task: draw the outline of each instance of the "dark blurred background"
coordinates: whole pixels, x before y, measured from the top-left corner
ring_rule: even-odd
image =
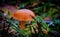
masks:
[[[20,3],[24,2],[28,2],[32,0],[0,0],[0,6],[4,5],[2,4],[7,4],[16,5],[17,3],[18,2],[22,2]],[[38,0],[36,1],[47,2],[45,3],[50,2],[59,6],[60,6],[60,0]]]

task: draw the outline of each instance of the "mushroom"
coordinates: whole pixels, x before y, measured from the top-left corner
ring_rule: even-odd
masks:
[[[27,9],[21,9],[21,10],[18,10],[14,12],[12,16],[14,19],[21,21],[21,25],[20,26],[21,29],[25,29],[25,23],[26,23],[26,21],[33,21],[33,18],[35,18],[36,17],[33,11]],[[32,17],[34,17],[32,18]]]

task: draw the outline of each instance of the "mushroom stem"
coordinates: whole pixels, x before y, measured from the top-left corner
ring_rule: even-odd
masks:
[[[20,27],[21,29],[25,29],[25,23],[27,22],[23,21],[22,20]]]

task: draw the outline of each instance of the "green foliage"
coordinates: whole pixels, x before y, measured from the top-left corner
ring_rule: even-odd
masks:
[[[57,8],[52,8],[52,9],[50,9],[50,2],[49,5],[48,4],[45,4],[42,7],[37,7],[37,8],[32,9],[35,13],[37,13],[37,15],[39,14],[39,16],[36,17],[36,19],[34,19],[34,21],[32,21],[32,25],[28,25],[27,28],[25,30],[20,30],[20,28],[18,27],[19,26],[19,24],[16,25],[16,23],[13,22],[13,20],[11,20],[10,19],[8,20],[12,26],[11,26],[16,32],[19,33],[19,36],[16,37],[23,37],[24,36],[24,37],[32,37],[32,34],[31,34],[32,32],[31,32],[31,28],[33,28],[33,31],[34,29],[36,30],[37,29],[37,27],[35,27],[37,23],[37,21],[41,21],[42,24],[42,27],[39,30],[43,31],[41,33],[39,33],[39,35],[38,35],[40,37],[41,36],[42,37],[43,36],[43,37],[49,37],[50,35],[48,34],[48,35],[44,35],[44,33],[42,33],[45,30],[52,33],[53,29],[57,29],[57,27],[54,27],[54,28],[49,28],[49,25],[47,24],[46,23],[43,18],[47,17],[47,16],[51,16],[52,17],[52,21],[54,22],[54,24],[56,24],[59,23],[60,24],[60,23],[59,23],[60,21],[57,20],[55,17],[55,13],[56,13],[56,11],[59,10]],[[24,8],[27,5],[27,3],[23,3],[19,6],[20,8]],[[46,9],[46,11],[45,12],[43,12],[44,9]],[[36,34],[36,33],[33,33],[33,34]],[[54,26],[56,26],[54,25]],[[60,30],[58,29],[58,30]],[[47,7],[48,7],[48,8]],[[47,30],[46,29],[47,29]]]

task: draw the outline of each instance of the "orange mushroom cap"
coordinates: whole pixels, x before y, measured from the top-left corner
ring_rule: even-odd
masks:
[[[33,19],[32,17],[34,17],[34,18],[36,17],[33,11],[26,9],[17,10],[16,12],[14,12],[12,17],[15,19],[19,20],[19,21],[32,21]],[[31,16],[33,16],[31,17]]]
[[[21,27],[21,29],[25,29],[25,25],[26,21],[33,21],[33,19],[34,17],[35,19],[35,15],[33,11],[26,9],[22,9],[20,10],[16,10],[18,11],[14,12],[12,17],[17,20],[21,21],[20,29]],[[33,18],[32,18],[32,17],[33,17]]]

